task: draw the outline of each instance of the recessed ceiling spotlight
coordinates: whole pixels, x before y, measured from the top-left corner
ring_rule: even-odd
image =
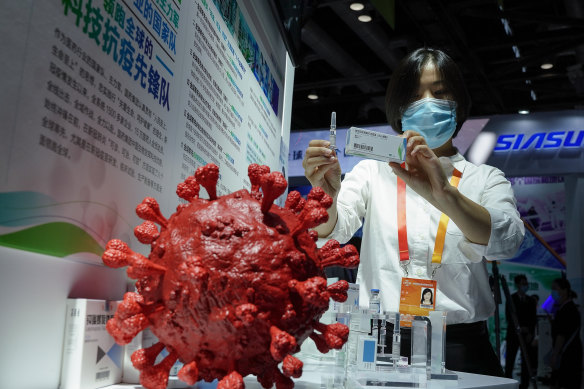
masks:
[[[307,96],[308,99],[311,100],[316,100],[320,97],[315,93],[309,93]]]
[[[364,9],[364,4],[359,2],[354,2],[350,4],[350,9],[354,11],[360,11]]]
[[[369,15],[365,14],[362,14],[358,16],[358,20],[365,23],[370,22],[372,19],[373,18]]]
[[[525,109],[522,109],[518,110],[518,113],[524,115],[529,114],[530,112],[529,110]]]
[[[551,63],[544,63],[540,65],[540,68],[544,70],[548,70],[553,68],[554,65]]]

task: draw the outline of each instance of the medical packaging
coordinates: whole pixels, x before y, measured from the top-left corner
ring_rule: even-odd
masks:
[[[405,161],[406,148],[406,139],[402,137],[355,127],[351,127],[347,132],[346,139],[345,153],[349,155],[353,155],[385,162],[391,161],[401,163]]]
[[[62,362],[60,389],[94,389],[120,383],[122,376],[122,368],[123,346],[118,345],[106,330],[106,322],[113,316],[120,301],[113,301],[69,298],[66,304],[66,315]]]

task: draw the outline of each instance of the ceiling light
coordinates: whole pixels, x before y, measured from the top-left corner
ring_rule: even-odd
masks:
[[[537,96],[534,90],[531,90],[530,92],[530,96],[533,101],[536,101],[537,100]]]
[[[364,9],[364,7],[363,3],[357,2],[355,2],[350,4],[350,9],[354,11],[360,11]]]
[[[529,114],[530,112],[530,111],[526,109],[525,109],[518,110],[518,113],[524,115]]]
[[[369,15],[365,14],[362,14],[358,16],[358,20],[365,23],[370,22],[372,19],[373,18]]]
[[[519,49],[515,44],[514,46],[513,44],[512,49],[514,53],[516,58],[520,58],[521,56]]]
[[[316,100],[320,97],[315,93],[309,93],[307,96],[308,99],[311,100]]]
[[[495,133],[486,131],[481,131],[471,145],[468,151],[468,160],[476,165],[480,165],[486,163],[494,148],[497,142],[497,137]]]
[[[544,63],[540,65],[541,69],[546,70],[552,69],[554,65],[551,63]]]

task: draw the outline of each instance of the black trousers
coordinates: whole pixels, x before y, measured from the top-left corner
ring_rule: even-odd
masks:
[[[494,376],[503,377],[503,371],[499,361],[489,339],[489,335],[485,321],[479,321],[481,322],[447,325],[446,336],[446,368],[455,371]],[[411,357],[411,332],[409,328],[401,328],[401,356]],[[387,350],[391,350],[393,325],[389,324],[387,332],[386,343],[389,346]]]
[[[520,349],[520,343],[516,335],[512,337],[506,337],[505,371],[505,376],[511,379],[517,353]],[[526,358],[521,351],[521,378],[519,388],[521,389],[525,389],[529,387],[530,377],[526,362]],[[531,368],[536,369],[537,358],[536,351],[530,344],[526,342],[527,350]]]

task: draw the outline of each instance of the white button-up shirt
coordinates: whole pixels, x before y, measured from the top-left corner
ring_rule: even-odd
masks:
[[[462,194],[486,208],[491,217],[491,232],[488,245],[478,245],[468,241],[452,220],[448,223],[441,266],[436,272],[434,278],[438,284],[435,300],[436,310],[447,311],[447,324],[476,322],[487,318],[494,310],[494,301],[490,287],[486,261],[506,259],[512,257],[521,244],[524,234],[524,227],[516,207],[514,195],[510,184],[499,169],[486,165],[476,166],[464,159],[462,155],[457,154],[451,157],[440,157],[443,167],[450,180],[454,166],[463,173],[458,189]],[[335,228],[327,239],[335,239],[342,243],[347,242],[363,223],[363,234],[360,253],[361,263],[358,271],[357,282],[360,286],[360,304],[367,307],[370,288],[380,289],[381,304],[382,310],[397,312],[399,308],[401,280],[405,275],[399,260],[397,214],[397,178],[387,163],[370,160],[362,160],[344,177],[337,202],[338,218]],[[410,188],[406,187],[407,234],[410,258],[408,269],[409,278],[431,279],[432,274],[431,258],[441,212],[435,208]]]

